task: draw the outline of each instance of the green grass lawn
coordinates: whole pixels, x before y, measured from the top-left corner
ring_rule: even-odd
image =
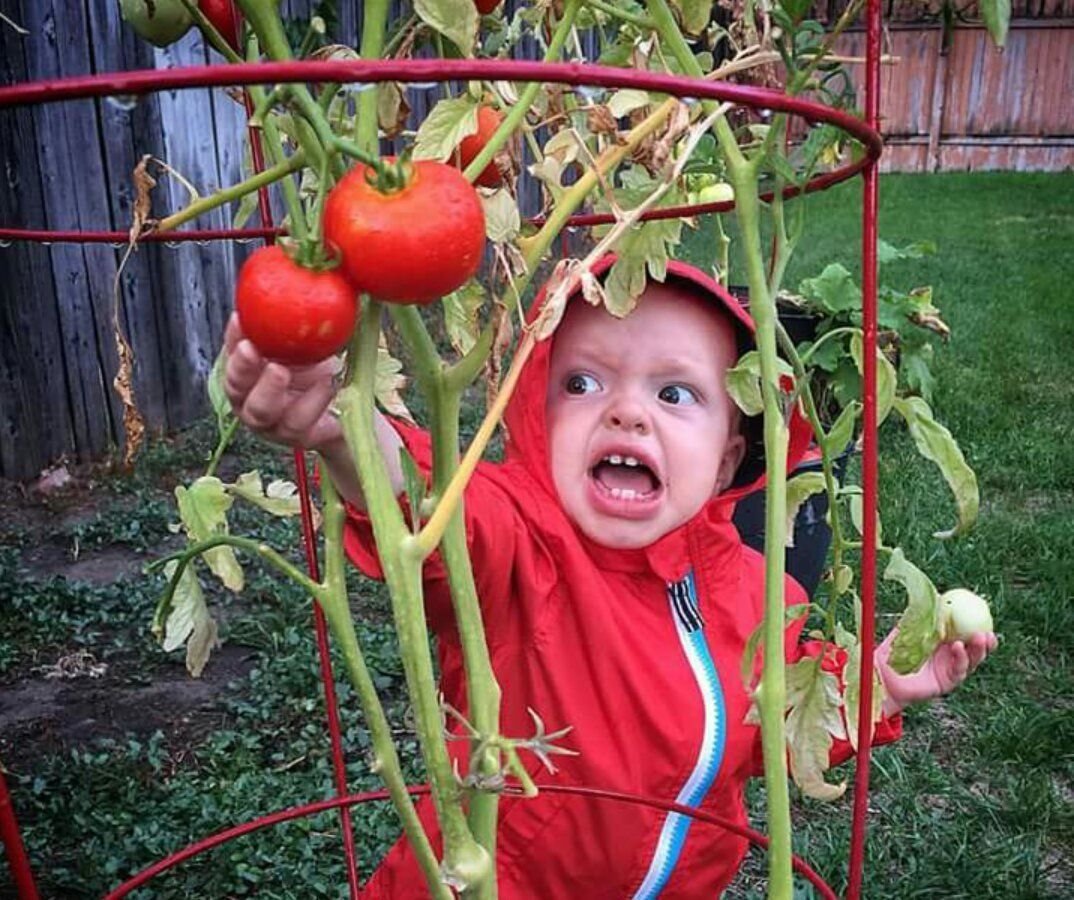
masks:
[[[940,587],[969,586],[991,600],[1002,645],[981,671],[950,698],[907,712],[904,740],[875,752],[865,896],[877,900],[946,899],[1067,900],[1074,895],[1074,386],[1074,174],[996,174],[883,177],[881,185],[881,237],[896,245],[927,238],[940,245],[937,256],[890,266],[880,278],[902,288],[930,283],[953,338],[936,352],[935,413],[956,435],[979,479],[983,509],[976,529],[964,539],[943,543],[930,536],[953,521],[948,492],[938,474],[919,461],[906,433],[892,424],[882,430],[881,501],[885,540],[903,547]],[[237,821],[332,794],[332,784],[308,606],[301,596],[258,576],[224,625],[225,638],[242,649],[233,682],[159,731],[86,733],[76,739],[23,729],[18,746],[0,732],[0,751],[33,863],[45,897],[93,897],[173,849]],[[0,693],[22,687],[62,653],[83,649],[110,665],[118,690],[176,676],[182,662],[155,649],[147,628],[158,584],[133,571],[112,582],[90,584],[29,562],[32,541],[45,539],[88,558],[119,547],[138,560],[168,540],[170,492],[177,478],[200,464],[196,441],[158,443],[133,477],[104,479],[93,488],[93,515],[56,515],[36,531],[7,517],[0,529]],[[244,838],[160,880],[146,897],[345,897],[336,817],[325,815]],[[855,182],[809,198],[808,244],[801,246],[786,280],[789,288],[834,260],[858,268],[860,185]],[[840,891],[844,884],[850,815],[849,797],[832,805],[798,800],[794,810],[798,850]],[[374,669],[404,734],[406,717],[381,591],[356,584]],[[376,784],[368,769],[368,738],[346,685],[340,684],[351,784],[356,789]],[[390,809],[362,810],[357,827],[365,872],[395,832]],[[728,897],[761,897],[762,860],[753,857]],[[243,447],[264,470],[286,471],[286,458],[246,440]],[[885,631],[901,598],[884,588],[880,629]],[[295,530],[281,523],[269,535],[278,547],[295,544]],[[763,821],[762,791],[749,793],[758,824]],[[692,237],[687,251],[700,255],[704,233]],[[0,898],[14,894],[0,873]]]

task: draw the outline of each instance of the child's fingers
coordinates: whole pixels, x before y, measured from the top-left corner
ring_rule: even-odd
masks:
[[[981,633],[973,634],[965,644],[969,662],[969,671],[974,671],[981,663],[995,646],[996,642],[994,633]]]
[[[230,351],[225,368],[224,389],[237,413],[244,404],[248,393],[254,388],[263,373],[266,363],[249,340],[240,340]]]
[[[244,337],[238,317],[237,313],[232,312],[227,324],[225,334],[225,346],[229,353],[233,352],[236,346]]]
[[[264,368],[257,381],[247,394],[238,415],[242,421],[252,429],[260,431],[269,431],[275,428],[287,407],[287,393],[291,378],[291,373],[286,367],[275,363],[269,363]]]
[[[281,415],[275,426],[275,433],[278,438],[288,444],[312,447],[324,437],[314,427],[325,414],[335,392],[335,386],[331,381],[322,379],[303,392],[298,394]]]
[[[962,641],[954,641],[948,645],[948,674],[952,685],[946,689],[950,690],[964,682],[970,673],[970,661],[966,646]]]

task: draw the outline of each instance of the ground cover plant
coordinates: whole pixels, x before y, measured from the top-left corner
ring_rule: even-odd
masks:
[[[883,430],[882,485],[885,532],[927,566],[939,585],[965,584],[991,599],[1004,643],[974,680],[948,699],[908,713],[905,740],[876,752],[866,896],[1067,898],[1074,887],[1072,794],[1074,721],[1070,684],[1074,458],[1069,442],[1071,362],[1059,349],[1074,335],[1074,312],[1065,301],[1074,224],[1062,200],[1074,187],[1069,175],[886,176],[882,184],[881,234],[898,245],[925,238],[941,243],[938,256],[898,263],[915,283],[930,284],[953,334],[949,345],[936,353],[936,409],[959,437],[981,481],[983,514],[974,531],[958,542],[937,544],[927,536],[949,519],[949,501],[940,478],[911,464],[915,452],[906,433],[892,422]],[[221,599],[225,649],[212,658],[200,682],[184,678],[179,654],[161,655],[147,630],[157,588],[139,575],[148,550],[170,540],[168,499],[175,484],[204,467],[205,425],[201,434],[157,444],[132,476],[92,477],[46,499],[6,486],[0,600],[0,753],[45,896],[94,896],[164,853],[229,823],[330,794],[331,784],[307,602],[298,592],[250,571],[252,583],[237,601]],[[159,881],[150,896],[295,896],[343,896],[338,822],[330,815],[243,839]],[[386,695],[408,778],[422,778],[382,592],[367,582],[353,589],[373,674]],[[813,199],[810,215],[822,223],[787,273],[790,288],[836,259],[853,269],[858,226],[856,185]],[[795,846],[839,888],[848,840],[849,806],[795,798]],[[375,786],[368,772],[369,739],[345,683],[340,682],[351,786]],[[399,828],[390,811],[365,809],[357,817],[365,872]],[[252,458],[264,473],[286,475],[288,458],[246,440],[221,463],[229,478]],[[758,857],[729,892],[730,897],[761,897],[764,862]],[[890,591],[883,598],[885,614],[892,617],[903,600]],[[763,789],[755,785],[752,807],[762,825]],[[285,520],[273,542],[294,545]]]

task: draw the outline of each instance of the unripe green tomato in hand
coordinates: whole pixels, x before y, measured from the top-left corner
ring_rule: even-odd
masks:
[[[289,257],[280,245],[258,249],[247,259],[239,273],[236,289],[236,308],[243,333],[265,358],[290,365],[312,365],[339,351],[346,343],[354,329],[357,312],[356,291],[338,269],[318,271],[301,266]]]
[[[942,621],[941,626],[944,641],[967,640],[975,633],[990,632],[994,630],[993,620],[988,603],[982,598],[966,589],[956,588],[946,592],[940,596]]]
[[[372,183],[373,171],[363,163],[355,166],[331,189],[324,208],[323,233],[327,245],[341,256],[341,269],[356,289],[371,294],[375,299],[398,304],[426,304],[457,289],[476,273],[482,259],[485,240],[484,212],[476,190],[455,167],[428,159],[410,162],[403,186],[385,193]]]
[[[184,35],[193,24],[192,16],[180,0],[120,0],[121,16],[135,31],[141,37],[160,47],[168,46]]]

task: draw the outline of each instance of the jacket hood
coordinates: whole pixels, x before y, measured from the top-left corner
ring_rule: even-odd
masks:
[[[520,465],[552,498],[556,496],[548,453],[548,440],[545,410],[553,336],[536,344],[526,364],[504,416],[506,432],[505,458],[508,465]],[[740,355],[754,346],[754,322],[739,301],[719,283],[696,267],[680,261],[668,261],[665,282],[679,282],[689,286],[694,295],[708,298],[724,312],[736,326]],[[698,515],[721,521],[729,519],[735,502],[764,484],[763,442],[751,436],[760,434],[759,417],[743,417],[742,426],[747,438],[746,456],[732,485],[709,502]],[[788,456],[788,471],[792,471],[804,454],[810,441],[810,428],[796,407],[791,417]],[[535,322],[549,297],[549,284],[545,283],[526,316],[530,323]],[[592,275],[599,278],[606,274],[618,257],[609,253],[591,268]],[[568,303],[583,302],[580,286],[570,296]]]

